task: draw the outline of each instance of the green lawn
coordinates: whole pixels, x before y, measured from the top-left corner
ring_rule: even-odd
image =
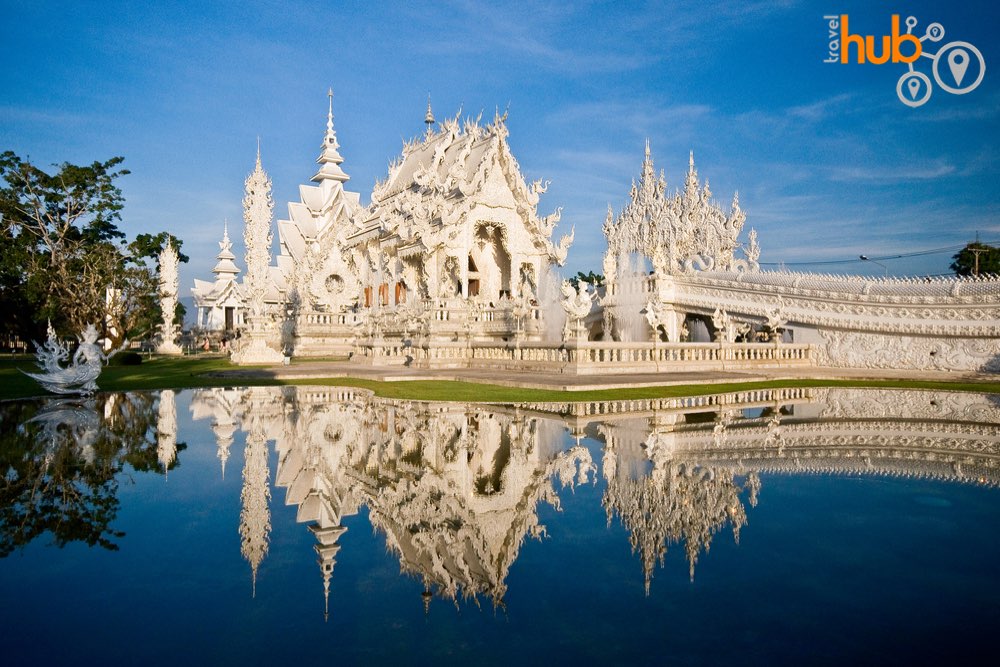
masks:
[[[136,366],[109,366],[104,369],[98,383],[101,389],[110,391],[221,386],[249,386],[306,385],[348,386],[372,389],[378,396],[419,400],[433,400],[509,402],[556,401],[586,401],[703,395],[762,388],[841,386],[930,389],[1000,393],[1000,382],[955,382],[880,380],[872,381],[796,380],[719,384],[700,384],[622,389],[567,391],[517,388],[452,381],[422,380],[418,381],[384,382],[355,378],[316,378],[297,380],[220,378],[206,375],[214,371],[235,370],[241,368],[220,357],[185,357],[181,358],[155,358]],[[18,369],[36,370],[32,356],[0,359],[0,399],[12,399],[43,395],[44,391],[31,379],[23,375]]]

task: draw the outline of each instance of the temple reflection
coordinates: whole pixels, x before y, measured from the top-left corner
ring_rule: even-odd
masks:
[[[526,540],[546,536],[538,511],[545,505],[558,509],[562,487],[596,482],[607,521],[624,527],[647,590],[670,549],[683,552],[690,578],[716,538],[750,529],[753,509],[775,475],[819,474],[914,477],[996,487],[1000,481],[1000,401],[995,394],[834,388],[771,389],[695,397],[580,403],[536,403],[511,406],[389,400],[359,389],[322,387],[200,389],[190,392],[189,412],[214,442],[222,479],[234,444],[244,442],[238,531],[253,595],[270,547],[272,482],[312,534],[327,610],[347,519],[366,509],[370,522],[407,575],[420,582],[424,606],[435,598],[504,604],[509,572]],[[179,440],[178,408],[187,398],[166,391],[4,404],[2,409],[3,507],[0,557],[49,531],[59,544],[76,539],[114,549],[119,534],[110,527],[118,508],[116,475],[127,467],[164,474],[178,466],[186,447]],[[56,503],[72,486],[74,503]]]
[[[693,579],[697,562],[720,530],[730,531],[736,541],[762,491],[761,475],[816,473],[914,476],[996,486],[1000,435],[1000,409],[995,396],[965,393],[846,389],[776,389],[698,397],[583,403],[544,403],[509,406],[427,403],[376,398],[362,389],[291,388],[244,390],[199,389],[191,403],[195,418],[211,419],[223,462],[238,425],[248,433],[241,535],[257,546],[244,552],[255,576],[267,548],[266,474],[263,440],[274,440],[278,461],[275,482],[314,536],[327,605],[344,519],[367,507],[370,521],[400,561],[402,571],[423,582],[425,606],[435,595],[449,600],[484,598],[502,606],[507,575],[525,539],[546,535],[536,513],[540,502],[559,508],[558,487],[597,479],[591,451],[580,442],[585,434],[601,445],[602,502],[609,523],[620,520],[641,563],[646,590],[670,547],[682,548]]]

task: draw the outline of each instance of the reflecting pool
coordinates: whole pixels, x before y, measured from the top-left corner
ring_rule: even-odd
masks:
[[[5,664],[319,664],[562,664],[721,664],[953,663],[994,650],[991,636],[1000,620],[1000,396],[970,393],[843,389],[775,389],[692,398],[506,406],[388,400],[351,388],[282,387],[97,394],[91,398],[0,402],[0,612]]]

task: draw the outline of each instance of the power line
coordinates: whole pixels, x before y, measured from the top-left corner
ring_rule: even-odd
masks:
[[[969,244],[962,244],[932,249],[892,255],[876,256],[869,256],[870,260],[880,261],[915,257],[950,252],[956,252],[965,248]],[[829,265],[852,264],[860,262],[860,258],[851,258],[853,259],[808,261],[786,262],[760,262],[761,265],[774,266]],[[985,245],[996,245],[1000,244],[998,241],[986,242],[981,242],[979,242]]]

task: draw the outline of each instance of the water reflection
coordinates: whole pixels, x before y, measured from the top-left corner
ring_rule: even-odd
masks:
[[[58,547],[78,541],[112,550],[118,549],[117,540],[125,535],[111,527],[119,508],[118,492],[119,474],[127,467],[138,472],[162,472],[176,464],[174,458],[186,445],[176,442],[175,431],[171,436],[169,461],[160,456],[164,438],[158,437],[156,406],[164,403],[155,394],[130,394],[112,393],[83,398],[6,402],[0,408],[0,470],[4,471],[0,491],[0,558],[47,533]],[[160,411],[160,423],[168,422]]]
[[[267,549],[267,472],[262,454],[265,440],[274,440],[278,458],[275,482],[315,536],[327,602],[345,517],[367,506],[371,523],[399,559],[403,571],[423,581],[425,604],[435,595],[450,599],[484,597],[501,606],[506,590],[506,577],[525,539],[546,534],[536,512],[540,502],[559,508],[555,482],[565,486],[592,480],[597,470],[590,451],[579,443],[585,433],[602,443],[603,506],[609,522],[620,521],[641,561],[647,593],[654,572],[671,546],[682,545],[693,579],[697,562],[720,530],[729,529],[736,540],[761,492],[761,473],[820,473],[918,476],[980,484],[996,485],[1000,411],[995,396],[961,393],[844,389],[783,389],[682,399],[505,406],[392,401],[355,390],[284,388],[275,401],[275,390],[199,390],[191,404],[195,417],[211,419],[223,462],[237,424],[248,433],[241,533],[254,576]],[[576,444],[566,444],[565,430],[572,432]]]
[[[215,389],[197,391],[191,403],[194,417],[211,420],[223,461],[236,428],[247,431],[240,531],[244,556],[250,563],[254,579],[267,550],[269,528],[266,441],[274,440],[278,460],[274,486],[285,489],[285,503],[297,506],[297,520],[307,524],[315,536],[325,595],[328,596],[344,519],[365,506],[372,526],[385,536],[387,547],[399,556],[402,571],[423,581],[425,602],[435,595],[450,599],[482,597],[502,605],[508,571],[526,537],[540,538],[546,533],[535,512],[540,501],[558,508],[559,500],[554,484],[565,486],[593,479],[595,470],[588,448],[578,445],[563,447],[563,424],[549,419],[525,416],[518,408],[383,400],[363,391],[293,388],[278,390],[248,389],[238,399],[233,390]]]
[[[425,605],[435,596],[455,601],[482,598],[502,607],[507,591],[507,577],[526,539],[547,534],[538,514],[542,504],[559,509],[559,488],[604,480],[602,503],[609,524],[620,522],[640,563],[647,591],[669,548],[683,549],[692,579],[697,565],[721,530],[737,539],[757,501],[768,493],[761,475],[817,473],[908,476],[994,486],[999,482],[1000,404],[994,394],[844,389],[776,389],[692,398],[508,406],[394,401],[351,389],[289,387],[194,390],[190,402],[191,416],[211,426],[223,480],[233,443],[245,436],[238,531],[254,594],[260,569],[268,554],[271,527],[271,454],[277,459],[273,483],[312,533],[327,606],[346,519],[366,507],[371,524],[399,560],[402,571],[422,582]],[[127,468],[164,474],[176,466],[186,447],[178,442],[177,401],[173,391],[158,394],[101,394],[88,399],[3,404],[0,459],[3,469],[1,556],[49,531],[58,546],[76,540],[113,549],[121,535],[110,527],[118,510],[117,475]]]

